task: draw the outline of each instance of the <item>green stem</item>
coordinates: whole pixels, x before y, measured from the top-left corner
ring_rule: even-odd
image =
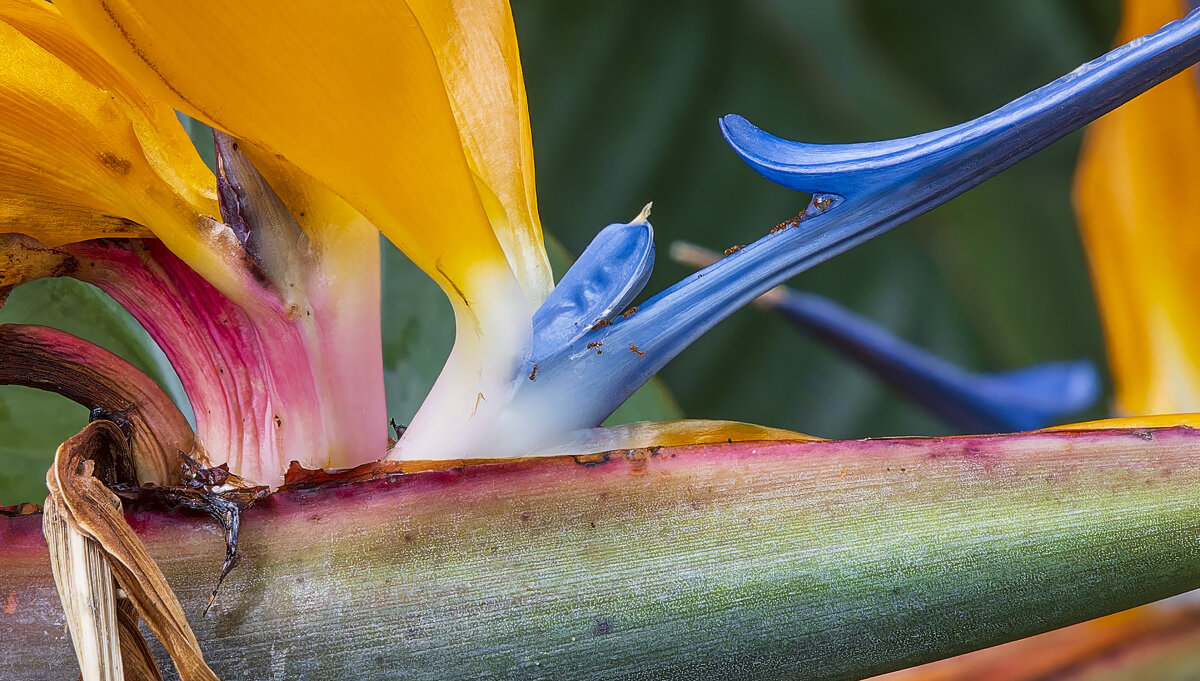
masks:
[[[223,678],[388,679],[508,678],[531,679],[851,679],[911,665],[1055,628],[1200,587],[1200,434],[1183,428],[1039,433],[1009,436],[800,443],[745,443],[612,453],[595,465],[565,457],[486,465],[276,493],[245,514],[240,546],[243,556],[208,618],[198,616],[224,557],[219,528],[202,518],[135,508],[127,517],[178,592],[213,669]],[[71,675],[71,659],[36,517],[0,518],[0,638],[7,647],[0,668],[2,678],[56,679]]]

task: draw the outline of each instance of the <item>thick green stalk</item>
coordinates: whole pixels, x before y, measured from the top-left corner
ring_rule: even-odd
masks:
[[[685,679],[846,679],[894,669],[1031,634],[1200,587],[1200,435],[1188,429],[1041,433],[1013,436],[800,443],[749,443],[613,453],[594,465],[565,457],[477,466],[275,494],[245,515],[241,538],[242,560],[208,617],[198,615],[223,561],[219,529],[203,518],[135,509],[127,516],[180,595],[213,669],[224,679]],[[74,666],[36,517],[0,518],[0,679],[66,679]]]

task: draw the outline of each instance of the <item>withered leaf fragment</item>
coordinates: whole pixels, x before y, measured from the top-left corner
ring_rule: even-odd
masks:
[[[117,620],[123,672],[125,681],[162,681],[162,676],[151,650],[139,628],[140,618],[133,603],[122,595],[117,599]]]
[[[51,565],[74,645],[83,681],[110,681],[121,679],[120,670],[122,663],[118,632],[114,578],[99,544],[73,527],[65,509],[52,497],[47,499],[43,519],[43,529],[50,552]]]
[[[217,681],[216,677],[204,661],[201,649],[178,600],[158,567],[125,521],[120,500],[108,489],[103,478],[109,461],[128,455],[128,444],[120,428],[109,421],[98,420],[60,446],[53,466],[47,474],[48,497],[44,524],[52,555],[67,552],[73,560],[76,549],[70,542],[80,545],[86,567],[97,571],[97,578],[87,581],[103,592],[101,563],[108,566],[117,583],[170,655],[182,681]],[[91,651],[102,650],[107,661],[120,657],[110,651],[118,639],[115,606],[112,613],[105,612],[102,618],[72,619],[72,636],[82,667]],[[62,571],[60,559],[56,559],[55,571],[62,598],[70,616],[73,608],[70,574]],[[87,676],[89,669],[84,666],[85,680],[122,678],[118,676]],[[105,592],[106,603],[114,603],[113,595]],[[101,668],[108,674],[113,673],[110,664]],[[92,541],[91,548],[84,549],[84,539]],[[92,553],[98,547],[102,562]],[[98,628],[89,629],[89,622]]]
[[[196,457],[194,435],[185,417],[157,383],[122,358],[74,335],[48,327],[33,325],[2,324],[0,328],[0,385],[21,385],[58,393],[91,409],[118,415],[127,420],[132,428],[131,451],[139,482],[163,485],[179,482],[181,466],[180,452],[192,452]]]
[[[71,255],[63,251],[47,247],[31,237],[14,233],[0,234],[0,289],[17,286],[23,283],[44,277],[61,276],[68,274],[75,269],[76,263]]]

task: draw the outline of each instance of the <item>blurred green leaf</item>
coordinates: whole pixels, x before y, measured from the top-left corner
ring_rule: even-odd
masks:
[[[454,336],[454,317],[448,300],[434,282],[412,263],[394,246],[384,238],[382,245],[382,271],[383,281],[382,324],[385,383],[389,416],[401,424],[408,423],[433,385],[450,351]]]
[[[4,434],[0,441],[0,459],[5,463],[0,469],[0,507],[26,502],[41,504],[47,495],[44,480],[58,446],[86,424],[88,413],[85,408],[60,396],[34,389],[17,386],[2,386],[0,390],[0,431]]]
[[[215,143],[212,133],[212,128],[206,124],[190,117],[185,114],[177,112],[177,116],[182,126],[187,133],[202,159],[214,172],[216,167],[215,154]]]
[[[643,421],[664,421],[682,418],[684,414],[665,383],[661,379],[655,378],[645,384],[632,395],[605,421],[603,425],[615,425]]]

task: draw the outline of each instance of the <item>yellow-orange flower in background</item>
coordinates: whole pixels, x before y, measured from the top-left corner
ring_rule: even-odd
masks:
[[[1075,203],[1105,331],[1116,391],[1116,412],[1133,416],[1200,411],[1200,267],[1200,102],[1195,73],[1187,72],[1172,78],[1093,123],[1086,136],[1075,185]],[[1125,42],[1186,13],[1185,3],[1175,0],[1132,0],[1125,3],[1125,16],[1117,42]]]

